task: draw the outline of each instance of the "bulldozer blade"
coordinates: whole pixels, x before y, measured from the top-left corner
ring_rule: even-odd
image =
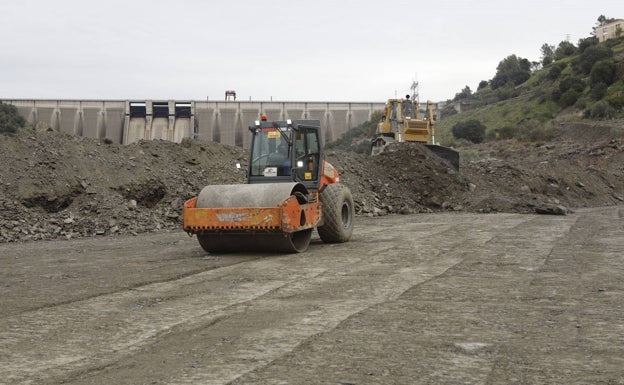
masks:
[[[438,145],[426,144],[426,147],[430,150],[437,156],[447,161],[456,171],[459,170],[459,152],[451,148]]]

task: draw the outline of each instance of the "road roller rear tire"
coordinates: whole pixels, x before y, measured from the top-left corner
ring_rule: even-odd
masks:
[[[322,241],[326,243],[342,243],[348,241],[352,235],[354,222],[354,204],[351,192],[348,187],[340,184],[329,184],[320,194],[320,198],[322,205],[323,225],[318,227],[317,230]]]

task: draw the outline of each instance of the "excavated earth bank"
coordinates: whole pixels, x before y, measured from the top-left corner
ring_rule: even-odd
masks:
[[[24,130],[14,136],[0,134],[0,242],[17,242],[33,240],[131,234],[167,229],[181,231],[181,209],[184,201],[198,194],[202,187],[208,184],[245,183],[246,150],[210,142],[186,140],[179,144],[163,141],[142,141],[126,146],[113,144],[108,141],[74,137],[57,132]],[[459,173],[420,145],[406,143],[389,147],[380,156],[372,157],[347,151],[329,150],[326,159],[340,170],[342,182],[352,189],[357,214],[370,216],[454,210],[486,213],[497,212],[564,214],[576,208],[614,205],[624,202],[624,120],[606,122],[582,122],[562,124],[557,138],[545,143],[526,143],[506,141],[464,146],[460,150],[462,164]]]

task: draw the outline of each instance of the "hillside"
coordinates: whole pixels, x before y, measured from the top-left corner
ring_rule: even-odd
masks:
[[[567,51],[562,50],[549,62],[543,57],[543,63],[527,64],[526,59],[518,58],[513,55],[499,62],[498,71],[491,80],[482,83],[478,91],[458,93],[454,100],[450,100],[437,127],[438,138],[447,145],[461,146],[461,142],[454,138],[451,132],[453,126],[462,121],[477,120],[486,127],[486,141],[515,138],[522,141],[535,142],[551,139],[555,133],[555,128],[563,122],[574,121],[598,121],[624,117],[624,38],[615,39],[600,43],[592,37],[580,41],[578,45],[562,42]],[[465,108],[459,115],[452,106],[461,102]],[[496,80],[506,76],[508,81],[502,84]]]
[[[492,143],[512,139],[525,143],[543,143],[557,138],[560,133],[558,128],[568,123],[581,122],[588,124],[624,118],[624,37],[600,43],[594,38],[581,39],[577,47],[567,42],[560,43],[565,48],[547,64],[536,63],[511,55],[499,62],[499,71],[489,80],[482,81],[478,90],[473,93],[468,86],[456,94],[454,99],[440,102],[441,118],[436,121],[436,141],[443,145],[462,149],[470,153],[470,143],[452,136],[452,128],[459,123],[475,120],[485,125],[485,142]],[[334,148],[368,154],[371,138],[382,115],[374,115],[371,121],[351,130],[329,145]],[[612,124],[612,136],[621,137],[624,133],[618,124]],[[461,114],[455,108],[461,104]]]

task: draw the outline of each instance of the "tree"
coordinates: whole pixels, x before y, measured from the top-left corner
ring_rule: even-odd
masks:
[[[615,65],[614,61],[610,59],[606,59],[595,63],[592,68],[590,74],[590,84],[593,86],[600,83],[604,83],[608,86],[614,83],[615,79]]]
[[[563,70],[567,65],[563,63],[557,63],[551,67],[547,75],[548,79],[554,80],[558,78]]]
[[[604,15],[600,15],[597,19],[598,25],[601,26],[607,23],[607,19]]]
[[[542,55],[541,57],[541,61],[544,67],[550,64],[554,61],[555,57],[555,52],[554,54],[555,47],[554,45],[550,45],[546,43],[544,43],[541,48],[540,50]]]
[[[596,45],[599,43],[598,39],[594,36],[590,36],[590,37],[583,39],[579,39],[578,46],[578,52],[581,54],[588,48],[592,46]]]
[[[530,78],[531,64],[529,60],[518,57],[514,54],[507,57],[500,62],[497,67],[497,72],[491,82],[492,89],[496,89],[505,85],[511,83],[515,86],[520,85]]]
[[[468,140],[474,143],[481,143],[485,138],[485,134],[486,128],[480,121],[476,120],[468,120],[468,121],[456,123],[452,128],[452,133],[455,138]]]
[[[567,107],[575,104],[578,99],[581,95],[585,87],[585,83],[580,77],[572,76],[566,76],[560,81],[559,86],[560,95],[558,100],[559,104],[563,107]]]
[[[613,18],[608,18],[603,15],[600,15],[597,20],[597,26],[602,26],[604,25],[612,22],[616,20]]]
[[[569,89],[560,96],[559,103],[562,107],[566,107],[574,105],[577,101],[581,95],[581,92],[578,91],[574,89]]]
[[[613,51],[608,47],[604,45],[600,44],[598,45],[590,46],[580,55],[578,65],[580,73],[581,72],[584,74],[589,74],[591,70],[595,63],[605,59],[609,59],[613,57]]]
[[[574,55],[576,52],[576,48],[573,44],[568,41],[562,41],[559,45],[555,51],[555,56],[556,60],[560,60],[567,57]]]
[[[603,98],[606,95],[608,87],[605,83],[596,83],[591,85],[591,89],[589,95],[595,100],[599,100]]]
[[[579,92],[583,91],[585,87],[585,83],[580,77],[572,76],[567,76],[562,79],[559,85],[559,90],[563,93],[571,89]]]
[[[478,87],[477,91],[478,91],[488,86],[489,82],[485,80],[481,80],[483,81],[480,81]]]
[[[0,133],[12,133],[16,132],[18,128],[22,127],[26,124],[25,120],[18,112],[16,107],[8,104],[0,103]]]
[[[462,90],[460,93],[456,93],[454,98],[453,100],[455,101],[463,99],[467,99],[471,97],[472,96],[472,92],[469,86],[466,85]]]

